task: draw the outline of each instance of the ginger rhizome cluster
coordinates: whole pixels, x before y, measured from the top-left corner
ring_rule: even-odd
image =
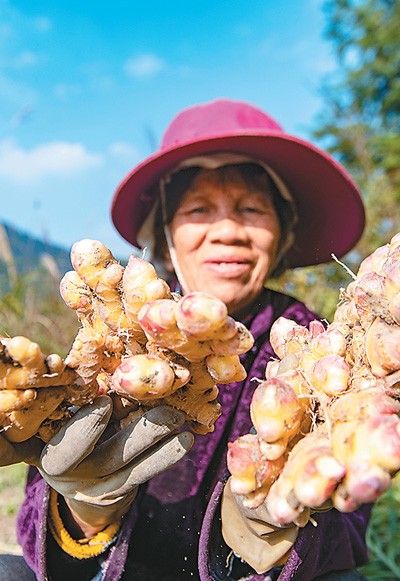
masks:
[[[267,365],[265,379],[255,389],[251,405],[251,417],[256,433],[242,436],[229,444],[228,466],[232,475],[231,484],[232,491],[243,496],[244,505],[255,508],[265,502],[273,520],[280,524],[307,522],[310,511],[332,506],[343,512],[353,511],[363,503],[373,502],[388,489],[394,476],[400,468],[400,235],[396,234],[390,243],[379,248],[361,263],[357,276],[341,294],[332,324],[323,325],[320,321],[312,321],[308,328],[281,317],[272,326],[270,340],[277,357]]]
[[[99,241],[85,239],[74,244],[71,251],[71,260],[74,270],[66,273],[60,284],[61,295],[66,304],[76,311],[81,326],[64,361],[55,354],[45,358],[38,345],[23,337],[2,339],[0,345],[0,423],[5,437],[12,441],[22,441],[36,434],[47,442],[71,414],[71,408],[92,401],[97,394],[108,393],[114,400],[114,419],[122,420],[138,409],[167,404],[185,412],[189,426],[194,432],[205,433],[212,431],[221,411],[217,398],[219,385],[243,380],[247,376],[239,357],[253,346],[253,337],[246,327],[229,316],[225,303],[208,293],[194,292],[182,297],[172,292],[166,282],[160,278],[150,263],[133,255],[125,268],[117,262],[109,250]]]
[[[0,338],[0,424],[2,432],[10,442],[22,442],[35,435],[46,441],[58,430],[62,423],[71,416],[71,406],[80,406],[92,400],[98,391],[97,384],[93,381],[86,382],[55,353],[45,357],[38,344],[21,335],[10,338]]]

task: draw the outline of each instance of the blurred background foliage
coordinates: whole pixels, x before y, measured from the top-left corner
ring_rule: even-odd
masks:
[[[400,2],[396,0],[325,0],[324,7],[326,18],[326,35],[331,43],[338,67],[326,77],[321,88],[324,99],[324,108],[317,118],[314,139],[346,167],[360,186],[366,206],[367,223],[364,235],[355,249],[342,260],[352,272],[356,273],[362,259],[380,246],[387,243],[394,234],[400,231],[400,46],[399,38],[400,22]],[[291,270],[272,285],[303,299],[318,313],[330,320],[339,298],[338,291],[352,280],[349,274],[340,264],[332,263],[316,267]]]
[[[342,260],[347,268],[356,273],[363,258],[388,241],[400,228],[400,213],[398,207],[400,196],[400,52],[399,41],[400,19],[400,2],[395,0],[326,0],[324,4],[327,25],[325,34],[331,43],[338,65],[335,71],[327,76],[321,88],[325,105],[317,120],[313,139],[338,159],[350,172],[361,187],[366,206],[367,223],[364,235],[356,248]],[[0,285],[0,334],[12,336],[22,334],[38,342],[46,354],[56,352],[63,356],[67,353],[78,326],[76,316],[62,302],[58,290],[61,275],[57,259],[49,255],[33,270],[19,274],[8,238],[1,233],[0,263],[7,276],[7,284]],[[360,570],[371,579],[400,579],[400,485],[398,477],[392,487],[375,505],[368,533],[370,563]],[[338,263],[331,264],[292,270],[270,284],[305,301],[307,305],[329,321],[339,300],[339,289],[347,286],[351,279],[349,272]]]
[[[73,267],[65,262],[65,257],[61,260],[57,253],[51,254],[52,248],[48,246],[45,253],[40,246],[36,252],[31,248],[35,246],[36,240],[31,244],[29,254],[24,261],[22,256],[18,256],[14,251],[15,245],[17,249],[22,238],[28,238],[24,233],[20,235],[13,229],[11,238],[8,227],[0,223],[0,336],[7,336],[24,335],[37,342],[45,353],[55,352],[64,357],[67,353],[78,328],[78,322],[76,313],[66,306],[59,293],[59,286],[61,278],[66,270]]]

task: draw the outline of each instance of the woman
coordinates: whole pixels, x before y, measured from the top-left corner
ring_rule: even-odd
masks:
[[[307,142],[285,134],[279,125],[265,113],[246,103],[222,99],[183,110],[167,128],[160,151],[135,168],[117,189],[112,206],[112,218],[119,233],[137,248],[145,248],[145,257],[154,261],[182,292],[210,291],[226,302],[231,315],[247,324],[256,339],[253,349],[240,358],[248,373],[247,380],[219,390],[222,413],[213,432],[204,436],[181,438],[179,450],[174,457],[158,456],[153,469],[132,480],[132,473],[141,472],[137,464],[127,477],[128,484],[116,489],[114,475],[108,473],[101,483],[108,491],[114,486],[111,505],[98,493],[99,475],[84,479],[79,466],[62,476],[51,474],[40,464],[42,475],[31,473],[25,502],[19,516],[19,536],[27,563],[33,568],[39,579],[50,578],[108,579],[172,580],[249,579],[360,579],[354,568],[366,561],[364,535],[369,512],[368,506],[348,515],[333,510],[312,516],[319,526],[275,528],[262,508],[246,512],[227,486],[226,453],[227,443],[250,431],[249,405],[256,384],[253,379],[263,377],[266,365],[273,354],[268,338],[272,322],[282,315],[305,325],[316,317],[300,301],[263,288],[266,278],[286,268],[320,263],[329,260],[332,252],[341,257],[355,245],[364,227],[364,211],[359,192],[345,170],[326,154]],[[85,548],[79,554],[76,547],[93,543],[100,533],[107,539],[97,556]],[[174,429],[182,423],[177,417],[170,424],[166,438],[176,438]],[[60,493],[48,513],[50,487]],[[79,540],[64,542],[66,529]],[[92,412],[82,411],[83,425]],[[61,437],[53,449],[62,449]],[[158,452],[151,447],[149,457]]]

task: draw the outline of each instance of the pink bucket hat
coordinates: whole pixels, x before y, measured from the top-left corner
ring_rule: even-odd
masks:
[[[355,245],[362,234],[365,222],[364,206],[358,188],[346,170],[329,155],[310,143],[285,133],[277,122],[261,110],[245,102],[226,99],[218,99],[207,103],[193,106],[182,111],[172,120],[164,135],[160,149],[132,170],[117,188],[112,201],[111,214],[114,225],[123,238],[140,249],[137,236],[154,204],[159,181],[187,158],[222,152],[244,154],[266,164],[273,169],[289,189],[297,208],[298,220],[294,232],[294,243],[287,254],[288,267],[306,266],[330,261],[332,253],[341,258]]]

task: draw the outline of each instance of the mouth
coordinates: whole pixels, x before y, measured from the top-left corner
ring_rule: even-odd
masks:
[[[250,261],[235,257],[225,258],[219,258],[207,261],[204,264],[207,269],[211,272],[218,274],[225,277],[237,277],[242,275],[248,272],[251,268],[251,263]]]

